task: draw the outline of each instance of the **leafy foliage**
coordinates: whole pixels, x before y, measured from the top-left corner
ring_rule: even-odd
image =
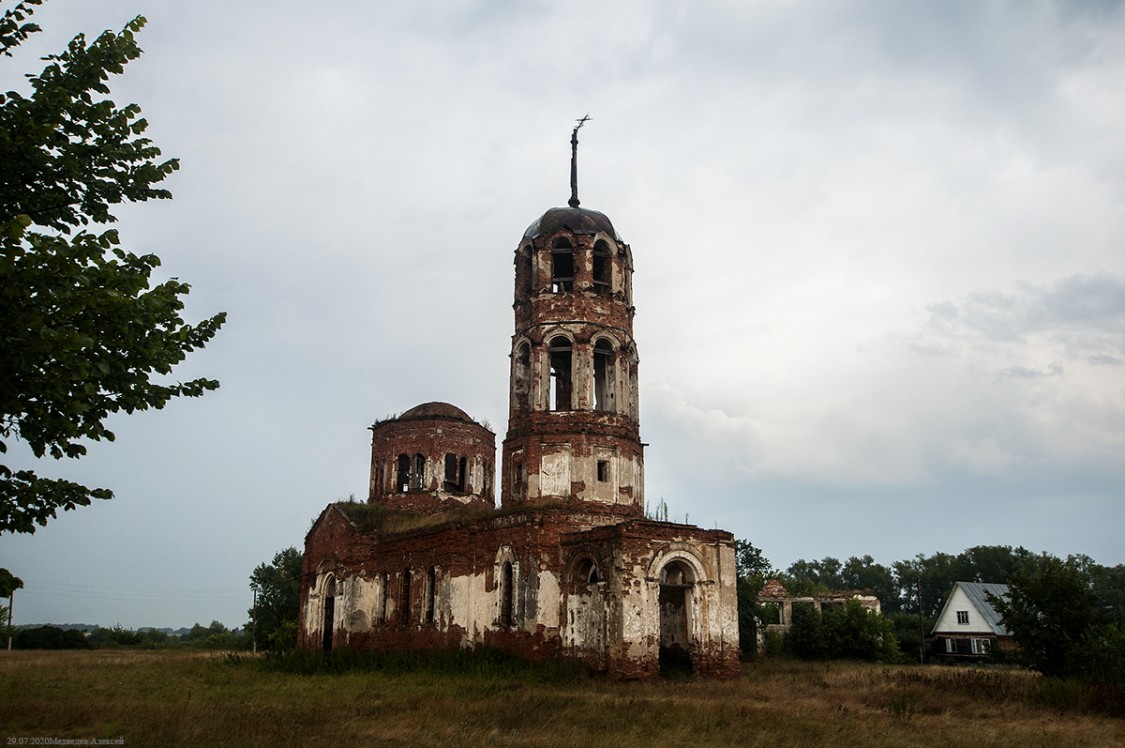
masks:
[[[13,647],[17,649],[89,649],[94,648],[81,630],[65,630],[58,627],[46,625],[38,627],[17,629],[13,638]]]
[[[997,546],[975,546],[955,555],[940,552],[927,557],[920,554],[913,559],[897,562],[892,565],[899,594],[900,609],[917,612],[920,605],[925,618],[936,618],[956,581],[996,583],[1008,583],[1011,577],[1034,559],[1034,555],[1023,547]]]
[[[296,646],[297,625],[300,603],[300,590],[303,565],[303,554],[294,547],[290,547],[276,553],[271,564],[260,564],[250,576],[251,586],[256,592],[256,605],[248,611],[256,631],[257,638],[265,644],[265,648],[290,649]]]
[[[776,571],[760,549],[752,545],[749,541],[738,539],[735,543],[736,569],[736,589],[737,595],[740,648],[744,657],[753,656],[757,650],[757,631],[758,621],[763,620],[763,613],[758,605],[757,596],[765,581],[775,575]]]
[[[20,578],[13,575],[6,569],[0,567],[0,597],[10,598],[13,594],[14,590],[23,588],[24,584]]]
[[[1100,598],[1085,557],[1072,557],[1064,560],[1045,554],[1010,579],[1008,597],[991,599],[1004,623],[1020,646],[1020,657],[1030,666],[1048,676],[1089,679],[1125,687],[1125,639],[1121,619],[1115,620]]]
[[[209,626],[202,626],[197,621],[183,638],[184,642],[193,647],[208,649],[220,649],[231,650],[244,649],[249,646],[248,637],[241,633],[229,629],[217,620],[213,620]]]
[[[793,623],[785,641],[792,653],[803,659],[855,659],[871,661],[894,662],[899,661],[899,651],[893,623],[875,612],[865,609],[858,600],[850,599],[845,604],[826,606],[822,613],[810,604],[795,605],[793,609]]]
[[[7,438],[23,439],[36,457],[79,457],[87,452],[82,440],[114,440],[104,421],[112,413],[162,408],[172,397],[201,395],[219,384],[205,377],[182,383],[158,382],[191,352],[211,339],[225,320],[224,313],[190,326],[180,316],[189,286],[174,278],[150,288],[151,272],[161,264],[155,254],[138,255],[122,250],[117,230],[86,231],[85,226],[114,223],[112,207],[123,202],[171,198],[170,192],[156,185],[179,167],[176,159],[160,160],[160,150],[143,134],[148,126],[134,103],[120,108],[108,98],[107,80],[142,53],[134,38],[146,21],[138,16],[117,33],[106,31],[90,44],[79,34],[61,54],[48,56],[44,71],[30,77],[31,95],[10,91],[0,95],[0,452],[7,452]],[[111,492],[0,465],[0,531],[32,532],[62,511],[112,497]],[[27,0],[6,11],[0,21],[0,52],[7,55],[39,27],[26,20],[41,0]]]

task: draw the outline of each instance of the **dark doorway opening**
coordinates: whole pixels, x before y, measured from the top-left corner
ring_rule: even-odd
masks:
[[[692,671],[690,629],[692,577],[690,567],[680,561],[672,561],[661,571],[658,603],[660,612],[660,637],[659,662],[661,674],[668,677],[687,677]]]

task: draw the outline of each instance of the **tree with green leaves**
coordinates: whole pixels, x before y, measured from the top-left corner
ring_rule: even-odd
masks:
[[[1082,676],[1085,662],[1084,650],[1100,641],[1099,633],[1113,624],[1104,613],[1090,575],[1075,556],[1064,560],[1044,553],[1027,567],[1014,573],[1008,583],[1008,596],[992,597],[992,603],[1020,648],[1020,657],[1031,667],[1049,676],[1061,677]]]
[[[285,650],[296,646],[298,618],[299,614],[301,578],[303,569],[303,554],[294,547],[289,547],[276,553],[271,564],[264,563],[255,568],[250,578],[251,586],[255,593],[255,606],[248,611],[257,641],[263,643],[264,647]]]
[[[209,342],[226,318],[221,313],[192,326],[180,317],[189,286],[174,278],[151,286],[151,274],[161,261],[153,254],[138,255],[122,249],[112,210],[117,204],[172,197],[159,183],[179,167],[176,159],[161,160],[161,151],[144,135],[147,125],[135,103],[120,107],[108,98],[107,80],[142,53],[134,38],[146,21],[138,15],[119,32],[104,31],[90,44],[80,33],[61,54],[47,56],[44,71],[29,77],[30,93],[0,93],[0,454],[7,451],[7,439],[23,440],[36,458],[78,458],[87,452],[83,440],[114,440],[105,422],[111,413],[161,408],[175,396],[199,396],[219,385],[206,377],[176,384],[162,381],[187,354]],[[0,465],[0,531],[31,533],[62,511],[112,497],[112,491]],[[28,19],[44,0],[22,0],[0,17],[0,58],[7,56],[40,27]]]
[[[891,569],[876,562],[872,556],[866,554],[862,557],[852,556],[845,562],[841,571],[842,590],[866,592],[873,595],[879,599],[883,612],[893,612],[899,609],[899,601],[895,581]]]
[[[764,555],[763,551],[748,541],[736,538],[735,543],[736,577],[740,646],[743,656],[753,656],[757,651],[758,622],[764,619],[758,601],[758,594],[766,580],[777,574],[770,561]]]
[[[794,655],[802,659],[856,659],[869,661],[898,662],[900,655],[893,624],[878,613],[867,609],[857,599],[849,599],[841,605],[830,605],[819,611],[810,603],[794,605],[792,625],[785,639],[786,648]]]
[[[14,590],[23,588],[24,584],[20,578],[13,575],[5,568],[0,568],[0,598],[8,598],[8,606],[0,606],[0,623],[5,623],[7,630],[7,646],[11,649],[12,637],[12,619]]]

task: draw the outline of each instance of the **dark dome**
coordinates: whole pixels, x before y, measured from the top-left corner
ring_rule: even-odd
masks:
[[[430,402],[418,405],[404,412],[397,420],[416,420],[438,418],[457,420],[469,423],[476,423],[464,411],[451,404],[443,402]]]
[[[573,234],[595,234],[599,232],[605,232],[618,241],[621,241],[608,217],[600,212],[582,208],[560,207],[550,209],[528,227],[524,234],[525,238],[533,239],[543,234],[549,234],[557,231],[561,228],[569,229]]]

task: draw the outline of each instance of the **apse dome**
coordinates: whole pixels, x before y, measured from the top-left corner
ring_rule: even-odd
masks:
[[[440,418],[462,421],[468,423],[476,423],[469,415],[459,408],[449,403],[435,401],[421,404],[413,407],[404,412],[396,419],[400,421]]]

